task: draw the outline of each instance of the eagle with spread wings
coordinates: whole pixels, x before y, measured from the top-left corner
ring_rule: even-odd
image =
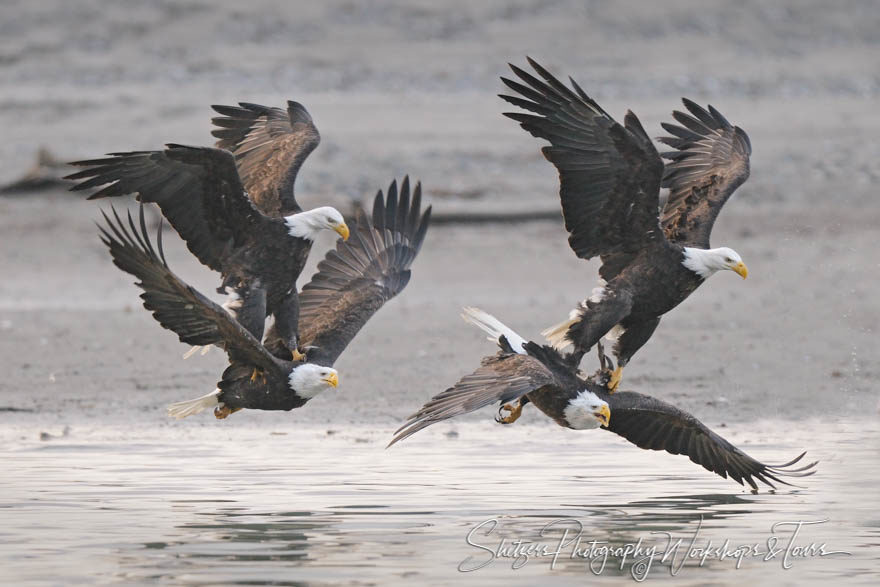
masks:
[[[748,178],[751,147],[748,136],[713,107],[704,108],[684,98],[685,111],[672,113],[678,124],[662,124],[671,136],[659,139],[674,150],[660,155],[635,114],[629,111],[620,125],[572,80],[570,89],[533,59],[527,59],[538,77],[514,65],[510,66],[519,80],[501,78],[505,85],[519,95],[500,95],[504,100],[527,111],[504,113],[529,133],[550,143],[541,150],[559,173],[562,210],[571,249],[582,259],[601,258],[600,285],[570,314],[569,319],[542,332],[558,348],[575,345],[568,359],[575,365],[603,336],[616,340],[613,350],[618,362],[609,384],[612,391],[619,385],[623,367],[650,338],[664,315],[683,301],[710,276],[720,270],[731,270],[746,279],[748,271],[739,254],[727,247],[710,248],[710,233],[719,212],[737,188]],[[662,186],[669,189],[669,197],[661,210],[659,197]]]

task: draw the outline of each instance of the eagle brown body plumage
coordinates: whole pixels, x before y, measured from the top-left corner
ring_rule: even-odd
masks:
[[[119,196],[134,192],[140,202],[155,202],[195,256],[204,264],[222,274],[219,292],[233,291],[242,301],[229,303],[230,309],[257,339],[261,340],[266,316],[273,316],[287,346],[292,349],[297,346],[299,308],[296,282],[306,263],[312,244],[312,239],[293,235],[284,217],[303,212],[294,196],[293,188],[297,173],[304,160],[318,144],[319,136],[306,109],[296,102],[288,102],[288,111],[245,103],[239,107],[215,106],[215,110],[224,116],[213,119],[218,148],[193,147],[171,144],[163,151],[114,153],[108,158],[72,163],[87,168],[68,177],[82,181],[71,189],[77,190],[105,186],[88,199]]]
[[[220,345],[229,355],[229,364],[218,383],[218,400],[230,409],[290,410],[301,406],[311,399],[293,388],[291,374],[302,365],[330,367],[362,327],[383,304],[403,290],[409,281],[411,265],[419,252],[430,222],[431,206],[422,211],[420,184],[411,192],[407,177],[399,190],[393,181],[386,195],[380,190],[375,197],[372,217],[360,216],[348,242],[339,241],[336,250],[329,251],[310,282],[303,288],[302,339],[308,348],[305,363],[290,360],[290,353],[275,329],[269,331],[265,345],[253,336],[248,329],[225,310],[185,283],[168,268],[162,249],[160,228],[157,247],[152,246],[141,212],[140,227],[136,226],[130,216],[127,225],[117,216],[112,220],[105,215],[106,227],[102,227],[102,241],[106,244],[117,267],[137,277],[145,307],[163,327],[176,333],[181,342],[194,345]],[[255,368],[263,375],[253,377]]]
[[[518,96],[500,96],[528,112],[505,113],[533,135],[551,142],[541,150],[559,172],[561,204],[570,246],[579,258],[601,257],[600,277],[605,281],[599,296],[584,302],[573,319],[560,326],[556,342],[575,344],[569,359],[575,365],[605,335],[617,325],[622,331],[613,350],[622,367],[652,335],[662,315],[684,301],[706,278],[684,264],[688,257],[688,248],[708,248],[712,224],[729,196],[748,177],[750,145],[746,134],[710,106],[707,110],[686,99],[684,103],[689,113],[676,112],[672,115],[680,125],[663,124],[672,136],[660,139],[677,150],[662,155],[671,161],[666,166],[635,114],[627,112],[622,125],[613,119],[572,80],[570,89],[537,63],[529,58],[537,77],[511,64],[519,81],[501,78]],[[659,203],[660,186],[672,191],[661,213]]]
[[[797,467],[805,453],[786,463],[778,465],[768,465],[754,459],[708,428],[692,415],[654,397],[630,391],[610,392],[607,386],[607,376],[602,369],[589,378],[583,378],[567,358],[554,348],[526,341],[490,316],[487,317],[508,331],[498,338],[499,352],[482,359],[480,367],[428,401],[399,428],[389,446],[398,442],[433,424],[495,404],[518,402],[520,406],[531,403],[562,427],[574,427],[569,409],[585,394],[607,404],[611,416],[601,426],[641,448],[685,455],[693,462],[720,476],[757,489],[758,481],[774,488],[774,483],[789,484],[784,478],[809,476],[814,473],[815,462]],[[508,337],[521,339],[521,349],[515,349]],[[487,328],[476,321],[468,319],[488,332],[497,333],[498,329]],[[489,316],[480,310],[468,309],[470,315]]]
[[[308,401],[289,387],[289,375],[300,364],[273,356],[247,328],[224,309],[184,282],[169,269],[163,253],[160,226],[156,248],[152,243],[148,234],[141,206],[140,225],[136,225],[129,214],[127,225],[113,210],[113,220],[105,214],[105,226],[101,228],[102,240],[109,249],[115,265],[138,278],[138,284],[145,292],[141,295],[145,306],[162,326],[176,333],[180,341],[192,345],[221,344],[229,358],[229,363],[218,385],[218,400],[232,408],[249,407],[263,409],[293,409]],[[253,380],[254,368],[262,372],[262,380],[258,382]]]

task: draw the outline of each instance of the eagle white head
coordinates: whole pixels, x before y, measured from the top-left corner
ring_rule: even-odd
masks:
[[[601,425],[607,427],[610,422],[611,414],[608,403],[589,390],[584,390],[571,400],[564,410],[564,416],[570,428],[578,430],[597,428]]]
[[[311,399],[328,388],[338,386],[338,373],[335,369],[315,364],[308,363],[295,367],[291,372],[288,379],[290,388],[298,395],[306,399]]]
[[[288,227],[288,232],[292,236],[309,240],[314,240],[320,231],[328,229],[335,231],[346,241],[349,236],[350,232],[341,213],[335,208],[328,206],[324,206],[285,217],[285,221]]]
[[[730,270],[735,272],[745,279],[748,275],[748,269],[737,252],[727,247],[723,247],[712,249],[703,249],[684,247],[684,266],[706,279],[719,270]]]

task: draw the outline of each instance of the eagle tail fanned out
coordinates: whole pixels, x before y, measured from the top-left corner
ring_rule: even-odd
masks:
[[[561,350],[572,344],[568,337],[568,332],[571,326],[577,322],[580,318],[580,308],[571,311],[568,319],[564,321],[551,326],[541,332],[550,345],[557,350]]]
[[[476,326],[489,334],[489,340],[498,342],[501,336],[505,337],[512,349],[519,354],[526,354],[522,346],[528,342],[517,333],[490,314],[478,308],[472,307],[465,307],[461,316],[467,322]]]
[[[219,406],[220,404],[219,399],[220,389],[218,388],[206,395],[190,400],[170,404],[167,408],[167,412],[168,416],[179,420],[189,416],[197,414],[207,409]]]

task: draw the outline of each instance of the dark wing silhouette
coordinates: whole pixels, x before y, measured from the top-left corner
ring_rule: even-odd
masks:
[[[755,479],[774,488],[773,482],[792,485],[779,477],[802,477],[814,474],[816,462],[797,468],[790,468],[802,459],[805,453],[786,463],[779,465],[767,465],[754,459],[715,433],[690,414],[658,399],[633,392],[620,391],[613,394],[601,394],[609,404],[612,415],[608,429],[643,449],[664,450],[669,453],[687,455],[691,461],[724,478],[730,477],[742,485],[744,481],[757,490]]]
[[[585,259],[601,254],[604,265],[611,257],[636,254],[649,240],[662,239],[658,218],[660,183],[664,164],[636,116],[628,111],[622,126],[613,119],[572,80],[573,92],[529,57],[529,62],[544,82],[512,64],[511,69],[526,85],[502,77],[503,82],[522,97],[500,95],[502,99],[536,114],[504,113],[534,136],[548,140],[551,144],[541,150],[546,158],[556,166],[560,179],[560,195],[566,229],[570,234],[569,243],[578,257]],[[615,265],[623,263],[617,258]]]
[[[403,290],[410,278],[410,267],[420,249],[430,221],[431,206],[421,213],[421,186],[417,182],[411,196],[408,176],[402,182],[399,195],[396,181],[390,185],[386,198],[380,190],[376,196],[371,219],[360,215],[348,241],[338,240],[336,250],[331,250],[319,264],[317,272],[299,293],[300,309],[300,345],[317,347],[309,351],[309,361],[331,366],[361,328],[383,304]]]
[[[176,333],[180,341],[192,345],[204,345],[219,344],[224,347],[231,360],[261,367],[265,370],[279,371],[278,363],[262,345],[224,309],[207,298],[176,276],[168,267],[163,254],[160,225],[157,235],[157,248],[153,247],[148,235],[141,204],[139,230],[128,213],[128,228],[113,208],[114,221],[103,212],[107,227],[99,226],[102,242],[108,246],[115,265],[138,279],[137,285],[145,291],[141,294],[145,307],[163,327]]]
[[[222,271],[222,260],[229,251],[243,243],[249,234],[267,230],[270,219],[262,215],[251,204],[238,177],[233,156],[229,152],[218,149],[169,144],[165,151],[151,151],[111,153],[109,158],[80,161],[71,164],[87,168],[66,178],[83,181],[70,189],[79,190],[105,186],[88,199],[137,194],[140,202],[155,202],[173,227],[185,241],[190,251],[204,264],[217,271]]]
[[[709,248],[711,229],[721,209],[732,194],[749,176],[751,147],[749,138],[741,128],[733,126],[716,110],[710,105],[707,110],[687,99],[682,100],[690,115],[676,110],[672,115],[681,126],[663,123],[663,128],[673,136],[658,139],[677,150],[661,155],[672,162],[667,164],[662,186],[671,189],[662,213],[662,225],[667,239],[685,245]]]
[[[499,342],[506,348],[496,354],[482,359],[480,368],[460,380],[453,386],[433,397],[418,411],[410,416],[405,424],[397,430],[388,447],[435,423],[476,410],[497,402],[507,403],[548,385],[556,385],[557,381],[552,372],[538,359],[529,355],[514,353],[503,336]]]
[[[211,134],[217,138],[216,147],[231,151],[234,155],[242,181],[251,199],[260,210],[269,216],[285,216],[302,211],[294,196],[294,185],[297,174],[304,161],[320,142],[320,136],[307,110],[299,102],[288,101],[288,110],[241,102],[238,107],[233,106],[213,105],[213,109],[222,116],[213,118],[212,122],[217,128]]]

